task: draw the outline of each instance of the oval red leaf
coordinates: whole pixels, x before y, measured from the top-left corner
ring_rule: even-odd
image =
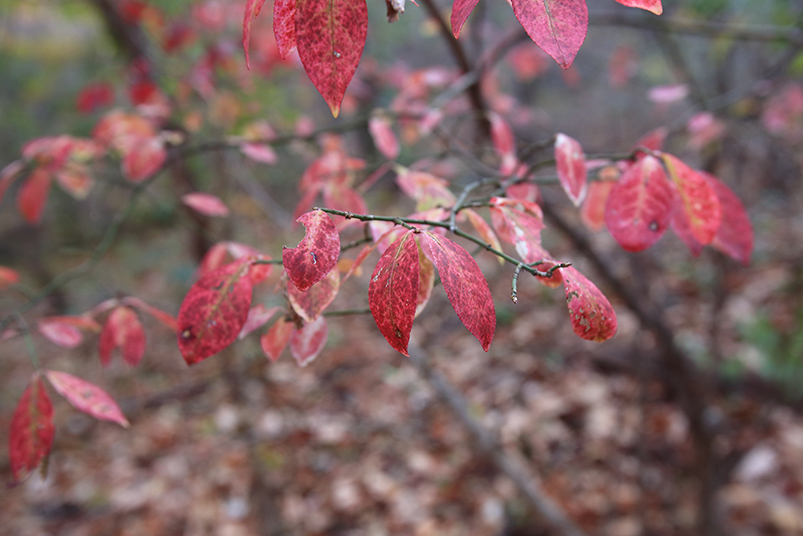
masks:
[[[39,321],[37,326],[40,333],[56,345],[66,348],[74,348],[81,344],[83,340],[83,336],[80,330],[70,322],[64,320],[60,317],[44,318]]]
[[[681,204],[682,214],[686,217],[691,235],[699,242],[704,245],[710,244],[716,235],[722,220],[722,211],[718,196],[706,177],[702,172],[693,169],[676,157],[664,152],[661,156],[676,187],[676,194]]]
[[[731,189],[716,177],[706,174],[710,184],[718,196],[722,210],[722,221],[711,245],[746,266],[750,265],[754,241],[754,231],[748,215],[742,202]]]
[[[578,206],[582,203],[587,191],[587,172],[584,152],[580,143],[565,134],[557,134],[554,148],[557,172],[561,186],[574,205]]]
[[[306,323],[301,330],[294,330],[290,338],[290,347],[291,353],[299,366],[304,367],[313,361],[325,347],[328,337],[328,325],[324,317],[320,316],[314,322]]]
[[[10,268],[4,266],[0,266],[0,288],[6,288],[11,285],[19,283],[20,278],[18,272]]]
[[[512,6],[516,17],[532,40],[566,70],[572,63],[585,38],[588,26],[588,9],[585,0],[512,0]]]
[[[249,53],[252,22],[258,15],[265,1],[266,0],[247,0],[244,14],[242,43],[246,61],[246,66],[250,71],[250,57]]]
[[[40,377],[37,373],[26,388],[13,413],[11,419],[9,434],[9,460],[14,480],[19,481],[36,468],[44,457],[48,455],[51,449],[55,432],[53,421],[53,410],[51,402]]]
[[[260,338],[260,344],[264,354],[273,362],[277,361],[281,354],[287,346],[294,331],[294,323],[283,317],[275,322],[270,328],[267,333]]]
[[[315,321],[328,306],[329,306],[336,296],[340,286],[340,274],[337,269],[333,269],[321,280],[307,290],[302,292],[293,285],[288,285],[287,290],[288,300],[293,308],[299,316],[309,323]]]
[[[437,269],[448,298],[458,317],[466,327],[480,342],[483,348],[487,352],[494,336],[496,321],[493,299],[485,277],[473,257],[463,248],[447,238],[425,231],[422,235],[422,245],[429,250],[432,259]]]
[[[178,342],[180,351],[186,362],[190,365],[197,363],[218,352],[232,343],[243,328],[247,319],[252,297],[252,282],[248,274],[250,267],[249,262],[240,260],[226,265],[205,275],[191,287],[180,308],[178,316]]]
[[[476,6],[479,0],[454,0],[450,19],[454,35],[456,39],[458,38],[462,28],[468,17]]]
[[[26,180],[22,184],[17,195],[17,206],[20,213],[28,223],[38,223],[41,219],[43,211],[51,185],[52,180],[49,174],[41,168],[36,168]]]
[[[114,309],[109,316],[104,326],[99,339],[99,354],[102,365],[106,366],[110,363],[112,351],[116,348],[121,348],[124,361],[133,366],[137,365],[144,355],[146,342],[145,332],[135,312],[127,306],[121,306]]]
[[[292,51],[296,48],[295,22],[296,10],[296,0],[274,0],[273,27],[274,35],[278,50],[282,59],[287,59]]]
[[[371,312],[380,331],[393,348],[405,355],[409,355],[407,349],[419,292],[419,257],[418,248],[413,237],[413,231],[408,231],[392,243],[380,258],[371,276],[368,298]]]
[[[608,300],[594,284],[573,267],[560,269],[565,287],[567,304],[574,332],[581,338],[597,342],[602,342],[614,336],[617,330],[617,321],[614,309]]]
[[[201,214],[212,217],[223,217],[228,216],[229,212],[228,208],[222,200],[215,196],[210,194],[198,192],[183,195],[181,199],[183,203],[195,211]]]
[[[283,266],[290,279],[300,291],[305,291],[321,279],[331,270],[335,267],[340,250],[340,238],[334,223],[327,214],[319,210],[315,210],[304,214],[296,220],[305,226],[306,230],[305,236],[296,248],[284,248],[282,254]]]
[[[661,15],[663,10],[661,0],[615,0],[623,5],[630,7],[640,8],[651,12],[657,15]]]
[[[379,115],[373,115],[369,120],[368,129],[376,147],[383,156],[390,160],[394,160],[398,157],[400,150],[399,142],[391,127],[390,121],[387,117]]]
[[[112,397],[101,388],[91,383],[69,374],[50,370],[46,370],[45,375],[55,390],[77,409],[98,419],[117,423],[124,427],[128,427],[129,423]]]

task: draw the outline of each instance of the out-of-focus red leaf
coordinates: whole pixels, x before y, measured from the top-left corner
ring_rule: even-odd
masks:
[[[605,222],[612,235],[626,251],[637,252],[648,248],[660,239],[669,224],[672,213],[673,192],[660,161],[653,156],[646,156],[630,167],[612,187],[605,206]]]
[[[364,214],[368,213],[367,205],[362,195],[352,188],[336,184],[328,183],[323,190],[323,196],[324,204],[329,208],[357,214]],[[359,220],[341,218],[336,225],[337,230],[341,230],[350,225],[359,225]]]
[[[522,200],[534,203],[540,198],[540,191],[537,185],[531,182],[521,182],[519,183],[508,186],[505,193],[507,198],[514,200]]]
[[[20,277],[17,271],[10,268],[4,266],[0,266],[0,289],[5,288],[11,285],[16,284],[20,281]]]
[[[630,46],[626,45],[622,45],[617,47],[609,57],[608,66],[608,79],[612,88],[617,89],[622,89],[637,72],[638,68],[638,59],[634,49]]]
[[[314,322],[320,315],[331,303],[335,298],[340,287],[340,274],[337,269],[333,269],[322,279],[305,291],[300,291],[293,285],[288,285],[287,289],[288,299],[291,305],[298,315],[308,323]]]
[[[491,137],[492,143],[497,153],[501,157],[500,172],[504,176],[511,175],[519,164],[516,152],[516,146],[514,134],[512,129],[506,120],[500,115],[494,112],[488,114],[491,130]]]
[[[123,358],[129,365],[136,366],[141,360],[144,355],[146,342],[145,332],[135,312],[127,306],[120,306],[112,310],[104,326],[99,339],[99,353],[102,365],[107,367],[110,362],[112,352],[116,347],[121,349]]]
[[[571,65],[586,36],[588,24],[588,10],[585,0],[512,0],[514,14],[532,40],[564,69],[568,69]]]
[[[451,15],[451,22],[453,33],[456,39],[459,38],[460,32],[468,17],[478,3],[478,0],[454,0]]]
[[[164,50],[167,54],[172,54],[178,52],[191,43],[196,39],[195,31],[187,24],[183,22],[173,22],[166,31],[162,46]]]
[[[560,269],[565,287],[567,303],[574,332],[581,338],[597,342],[602,342],[614,336],[617,330],[617,321],[614,309],[608,300],[594,284],[573,267]]]
[[[229,241],[215,243],[206,253],[201,261],[198,270],[198,275],[201,277],[210,272],[226,264],[226,259],[227,253],[234,259],[270,260],[269,256],[263,254],[254,248],[245,244]],[[272,272],[273,268],[271,264],[253,264],[250,269],[248,275],[254,286],[268,278]]]
[[[222,200],[216,196],[210,194],[199,192],[195,192],[183,195],[181,199],[183,203],[195,211],[201,214],[212,217],[223,217],[228,216],[229,212],[228,208]]]
[[[490,208],[492,225],[500,240],[513,244],[523,260],[528,263],[542,260],[540,232],[544,227],[541,217],[542,212],[538,205],[522,200],[513,200],[502,198],[492,198]]]
[[[719,139],[725,134],[726,126],[724,122],[709,112],[701,112],[691,117],[687,123],[687,129],[690,135],[688,144],[691,149],[700,150],[710,143]]]
[[[271,165],[276,163],[278,159],[275,152],[270,145],[254,143],[243,143],[240,147],[241,152],[250,159],[258,162]]]
[[[419,284],[418,295],[416,305],[415,318],[423,311],[430,299],[434,288],[435,276],[435,266],[425,254],[421,248],[419,248]]]
[[[327,214],[319,210],[303,214],[297,221],[305,225],[306,231],[305,236],[296,248],[284,248],[282,254],[283,266],[290,279],[300,291],[304,291],[320,280],[331,270],[335,267],[340,250],[340,238],[333,221]]]
[[[20,481],[38,466],[42,459],[48,455],[51,449],[55,433],[52,404],[39,375],[35,374],[16,406],[11,418],[9,433],[9,460],[14,480]]]
[[[73,323],[66,320],[69,317],[51,317],[40,320],[37,325],[39,332],[49,340],[59,346],[66,348],[74,348],[80,345],[83,340],[83,336],[80,330]]]
[[[397,174],[396,182],[403,192],[417,202],[416,211],[423,211],[437,206],[450,207],[457,201],[455,195],[449,190],[447,181],[429,173],[413,170],[400,166],[396,166],[395,170]]]
[[[328,325],[324,316],[320,316],[313,322],[309,323],[305,323],[301,329],[293,331],[289,342],[291,353],[299,366],[304,367],[313,361],[325,347],[328,336]]]
[[[393,348],[405,355],[409,355],[407,349],[419,292],[419,254],[412,230],[408,231],[390,245],[380,258],[371,276],[368,298],[371,312],[380,331]]]
[[[746,266],[750,265],[754,242],[754,234],[752,225],[744,206],[739,198],[727,185],[717,178],[709,174],[705,174],[718,197],[722,208],[722,221],[711,245]]]
[[[594,231],[600,230],[605,224],[605,208],[608,197],[616,182],[609,181],[593,181],[589,186],[587,194],[581,207],[580,213],[581,219],[588,228]]]
[[[679,197],[675,196],[673,203],[671,223],[671,228],[680,239],[688,248],[693,257],[697,257],[702,253],[704,246],[694,236],[691,231],[689,220],[683,208],[682,203]]]
[[[260,344],[264,354],[273,362],[277,361],[283,351],[287,347],[294,330],[294,323],[283,317],[277,320],[270,328],[267,333],[260,338]]]
[[[123,156],[122,169],[123,173],[131,182],[140,182],[147,179],[160,170],[167,157],[167,153],[161,140],[157,137],[150,138],[141,138],[132,149]]]
[[[471,209],[464,209],[461,213],[466,215],[468,219],[483,240],[490,246],[498,251],[501,251],[501,245],[498,238],[489,224],[478,213]],[[503,258],[496,256],[501,265],[505,262]]]
[[[72,164],[64,167],[55,172],[55,178],[60,187],[75,198],[80,200],[86,198],[94,182],[90,176],[87,169],[84,165]]]
[[[263,304],[258,304],[249,310],[247,319],[243,327],[238,335],[238,339],[241,340],[257,329],[266,324],[275,314],[280,309],[277,307],[266,308]]]
[[[638,140],[634,146],[634,148],[640,147],[654,151],[659,151],[663,150],[668,130],[664,127],[660,127],[647,133]]]
[[[422,246],[430,251],[430,256],[438,270],[444,289],[450,302],[461,321],[466,327],[480,342],[483,348],[487,353],[494,335],[496,324],[495,310],[492,296],[486,280],[475,260],[465,249],[447,238],[427,232],[421,234]]]
[[[112,104],[114,97],[114,92],[110,84],[103,82],[96,82],[85,85],[76,97],[76,107],[79,112],[86,114],[92,113],[94,111]]]
[[[99,387],[82,379],[66,373],[49,370],[44,370],[45,375],[55,390],[77,409],[100,420],[104,420],[116,423],[127,428],[129,423],[117,404],[109,394]]]
[[[372,115],[368,124],[368,128],[375,145],[381,154],[390,160],[394,160],[398,157],[400,150],[398,139],[392,129],[390,121],[385,115]]]
[[[673,84],[669,85],[655,86],[648,91],[648,99],[657,104],[670,104],[685,99],[689,94],[689,88],[687,84]]]
[[[242,43],[246,61],[246,66],[250,71],[250,58],[249,49],[251,34],[251,28],[253,20],[257,17],[265,1],[266,0],[247,0],[244,14]]]
[[[296,0],[274,0],[273,24],[273,28],[276,44],[282,59],[287,59],[297,45],[296,40],[295,17],[296,19]]]
[[[123,299],[122,303],[135,307],[144,312],[152,316],[165,326],[175,332],[178,330],[178,325],[175,317],[164,311],[150,305],[138,298],[129,296]]]
[[[722,219],[722,211],[718,196],[706,177],[702,173],[691,168],[679,159],[664,152],[661,156],[672,180],[676,188],[676,194],[681,204],[683,214],[688,220],[688,225],[692,236],[699,242],[704,245],[710,244],[716,235]]]
[[[651,12],[657,15],[661,15],[663,10],[661,0],[615,0],[623,5],[630,7],[640,8]]]
[[[337,117],[347,87],[357,69],[365,43],[367,30],[367,8],[364,0],[331,0],[324,2],[317,0],[296,0],[295,30],[297,47],[302,64],[310,79],[329,106],[333,116]]]
[[[50,174],[41,168],[36,168],[23,183],[19,190],[17,197],[17,206],[20,213],[29,223],[38,223],[41,219],[44,208],[52,182]]]
[[[575,206],[579,206],[585,197],[587,189],[587,172],[584,152],[580,143],[565,134],[559,133],[556,137],[554,150],[555,154],[557,173],[562,187]]]
[[[249,276],[250,262],[246,259],[230,263],[201,277],[190,289],[183,301],[178,314],[178,342],[180,351],[186,362],[190,365],[197,363],[213,355],[231,344],[236,339],[246,322],[252,299],[252,282]]]

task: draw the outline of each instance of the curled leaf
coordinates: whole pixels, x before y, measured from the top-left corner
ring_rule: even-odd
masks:
[[[556,137],[554,149],[557,171],[561,186],[574,205],[578,206],[582,203],[587,191],[587,172],[584,152],[580,143],[565,134],[559,133]]]
[[[129,423],[115,401],[106,391],[95,385],[72,375],[62,372],[46,370],[45,375],[55,390],[77,409],[98,419],[117,423],[124,427],[128,427]]]
[[[300,291],[305,291],[321,279],[331,270],[335,267],[340,249],[340,238],[334,223],[330,217],[322,211],[316,210],[303,214],[297,221],[305,226],[306,234],[296,248],[284,248],[282,254],[283,266],[290,279]]]

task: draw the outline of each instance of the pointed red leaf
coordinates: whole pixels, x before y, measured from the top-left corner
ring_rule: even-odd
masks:
[[[666,177],[663,166],[657,158],[647,155],[628,168],[611,190],[605,208],[605,222],[610,232],[624,250],[634,252],[641,251],[648,248],[660,239],[669,224],[672,213],[672,189]]]
[[[616,182],[608,181],[594,181],[589,186],[587,194],[581,207],[580,215],[583,222],[588,228],[594,231],[600,230],[605,224],[605,207],[609,195]]]
[[[560,269],[564,281],[567,304],[574,332],[581,338],[597,342],[602,342],[613,337],[617,330],[617,321],[614,309],[608,300],[594,284],[573,267]]]
[[[557,134],[554,148],[557,172],[561,186],[575,206],[580,206],[587,192],[587,172],[584,152],[580,143],[565,134]]]
[[[690,228],[689,219],[684,210],[679,196],[674,196],[671,221],[671,227],[673,231],[688,248],[693,257],[698,257],[702,253],[704,246],[693,235]]]
[[[372,115],[369,121],[368,126],[369,132],[376,147],[383,156],[390,160],[394,160],[399,156],[400,149],[398,140],[391,126],[390,120],[385,115]]]
[[[55,433],[52,404],[39,375],[35,374],[19,401],[12,415],[9,433],[9,460],[14,480],[20,481],[38,466],[42,459],[48,455],[51,449]]]
[[[320,280],[331,270],[335,267],[340,250],[340,238],[334,223],[327,214],[319,210],[315,210],[304,214],[296,220],[305,226],[306,230],[305,236],[296,248],[284,248],[282,254],[283,266],[290,279],[300,291],[304,291]]]
[[[716,177],[706,174],[710,184],[718,196],[722,210],[722,221],[711,245],[746,266],[750,264],[753,249],[754,235],[753,228],[748,215],[742,202],[731,189]]]
[[[237,338],[241,340],[257,329],[264,325],[279,311],[278,307],[267,308],[262,304],[258,304],[249,310],[247,319]]]
[[[544,227],[541,217],[541,209],[537,204],[521,200],[513,200],[502,198],[492,198],[490,208],[492,225],[500,239],[514,245],[518,253],[525,262],[530,263],[543,259],[540,246],[541,242],[540,232]]]
[[[380,331],[392,347],[407,356],[407,348],[414,318],[419,290],[419,254],[412,231],[408,231],[391,244],[380,258],[371,276],[368,298],[370,310]]]
[[[333,115],[337,117],[347,87],[357,69],[365,43],[367,30],[367,8],[364,0],[296,0],[295,32],[298,51],[302,64],[310,79],[329,106]]]
[[[98,419],[117,423],[124,427],[128,427],[129,423],[112,397],[100,387],[67,373],[49,370],[45,370],[45,375],[55,390],[77,409]]]
[[[242,43],[245,55],[246,62],[246,66],[250,71],[250,60],[249,49],[251,34],[251,28],[253,20],[257,17],[265,1],[266,0],[247,0],[244,14]]]
[[[331,303],[335,298],[340,287],[340,275],[338,269],[333,269],[321,280],[305,291],[300,291],[293,285],[288,285],[287,289],[288,299],[292,307],[300,317],[309,323],[314,322]]]
[[[141,137],[134,145],[123,157],[122,168],[123,174],[132,182],[140,182],[149,178],[161,169],[167,157],[167,153],[161,140],[157,137]]]
[[[109,316],[102,330],[99,341],[99,353],[102,366],[109,366],[112,351],[116,348],[120,348],[124,359],[129,365],[136,366],[141,360],[145,351],[145,333],[135,312],[127,306],[115,307]]]
[[[5,288],[11,285],[19,283],[20,278],[18,272],[10,268],[4,266],[0,266],[0,289]]]
[[[454,0],[451,15],[451,23],[453,32],[455,39],[459,38],[460,33],[463,26],[469,16],[478,3],[478,0]]]
[[[150,305],[138,298],[134,297],[126,297],[121,301],[127,305],[130,305],[152,316],[161,323],[176,333],[178,330],[178,326],[176,318],[168,313]]]
[[[416,211],[424,211],[439,206],[450,207],[457,201],[453,193],[449,190],[447,181],[429,173],[413,170],[400,166],[396,166],[395,170],[397,174],[396,182],[403,192],[417,202]]]
[[[435,278],[435,267],[428,257],[424,254],[423,250],[419,247],[419,287],[416,305],[415,318],[423,311],[431,297],[434,286]]]
[[[29,223],[38,223],[41,219],[43,211],[51,185],[52,180],[49,174],[41,168],[35,168],[31,174],[23,183],[19,190],[17,197],[17,206],[20,213]]]
[[[80,330],[70,322],[64,320],[65,317],[51,317],[40,320],[37,325],[39,332],[56,345],[66,348],[74,348],[81,344],[83,340],[83,336]]]
[[[320,316],[313,322],[309,323],[305,323],[301,330],[294,330],[289,341],[291,353],[299,366],[304,367],[313,361],[325,347],[328,337],[328,325],[324,316]]]
[[[519,164],[516,152],[516,146],[515,137],[512,129],[508,123],[502,116],[494,112],[490,112],[488,116],[491,128],[491,139],[493,146],[501,160],[500,165],[500,173],[503,175],[511,175]]]
[[[228,216],[229,210],[225,203],[217,197],[213,195],[199,192],[194,192],[181,197],[182,202],[189,207],[200,214],[212,217],[223,217]]]
[[[459,318],[466,327],[480,342],[484,350],[488,351],[495,332],[496,322],[494,303],[486,280],[475,260],[465,249],[447,238],[425,231],[422,235],[422,246],[428,249],[439,274],[448,298]]]
[[[588,24],[588,10],[585,0],[512,0],[513,9],[516,17],[532,40],[566,70],[571,65],[586,36]]]
[[[640,8],[651,12],[657,15],[661,15],[663,10],[661,0],[615,0],[623,5],[630,7]]]
[[[485,219],[481,217],[478,213],[471,209],[464,209],[461,213],[466,215],[468,219],[481,238],[490,246],[498,251],[501,251],[501,245],[496,235],[491,227]],[[506,261],[500,257],[496,256],[501,265]]]
[[[180,351],[186,362],[190,365],[200,362],[230,345],[241,331],[247,319],[252,297],[252,282],[248,274],[250,265],[248,261],[239,260],[206,274],[193,285],[184,299],[180,308],[178,318],[178,342]]]
[[[716,235],[722,219],[722,211],[718,196],[706,177],[700,172],[691,168],[679,159],[667,153],[662,153],[662,158],[667,168],[670,177],[676,188],[676,194],[681,204],[683,213],[687,219],[691,235],[699,242],[704,245],[711,243]]]
[[[294,330],[294,323],[283,317],[275,322],[270,328],[267,333],[260,338],[260,345],[265,355],[273,362],[277,361],[283,350],[287,347]]]
[[[243,143],[240,147],[241,152],[250,159],[258,162],[271,165],[277,163],[278,159],[277,155],[270,145],[266,144],[248,143]]]
[[[274,0],[273,26],[274,36],[280,55],[282,59],[287,59],[297,45],[296,40],[295,20],[296,14],[296,0]]]

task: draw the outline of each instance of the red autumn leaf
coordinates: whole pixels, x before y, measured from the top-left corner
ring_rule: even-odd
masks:
[[[217,197],[213,195],[199,192],[194,192],[182,196],[182,202],[189,207],[200,214],[212,217],[224,217],[229,214],[229,210],[225,203]]]
[[[702,253],[704,246],[692,234],[688,218],[685,213],[678,195],[674,197],[673,203],[671,223],[671,228],[680,239],[688,248],[693,257],[697,257]]]
[[[324,316],[320,316],[313,322],[309,323],[305,323],[302,329],[293,331],[289,342],[291,353],[299,366],[304,367],[313,361],[320,353],[324,349],[328,336],[328,325]]]
[[[64,167],[55,172],[55,178],[60,187],[75,198],[80,200],[86,198],[94,182],[90,176],[86,167],[78,164],[73,164]]]
[[[662,5],[661,0],[615,0],[623,5],[630,7],[640,8],[651,12],[657,15],[662,15]]]
[[[322,279],[305,291],[300,291],[293,285],[288,285],[287,290],[288,299],[292,307],[301,318],[306,322],[314,322],[331,303],[335,298],[340,287],[340,274],[337,269],[333,269]]]
[[[283,317],[275,322],[270,328],[267,333],[260,338],[260,344],[264,354],[273,362],[277,361],[281,354],[288,344],[292,335],[294,330],[294,323]]]
[[[584,152],[580,143],[565,134],[557,134],[554,148],[557,172],[562,188],[576,207],[582,203],[587,191],[587,172]]]
[[[608,300],[596,286],[583,275],[573,267],[560,269],[565,287],[567,304],[574,332],[581,338],[597,342],[602,342],[614,336],[617,330],[617,321],[614,309]]]
[[[283,248],[282,255],[283,266],[289,277],[299,290],[304,291],[320,280],[331,270],[335,267],[340,250],[340,238],[334,223],[330,217],[322,211],[316,210],[304,214],[296,220],[305,226],[306,230],[305,236],[296,248]]]
[[[451,15],[451,23],[454,36],[457,39],[466,20],[478,3],[478,0],[454,0]]]
[[[605,224],[605,208],[608,197],[616,182],[609,181],[593,181],[589,186],[587,194],[581,207],[580,213],[581,219],[588,228],[594,231],[600,230]]]
[[[114,99],[114,92],[110,84],[103,82],[90,83],[84,86],[76,98],[76,107],[78,111],[84,114],[89,114],[97,109],[110,105]]]
[[[124,427],[128,427],[129,423],[117,404],[109,394],[97,386],[67,373],[48,370],[44,370],[45,375],[55,390],[77,409],[100,420],[104,420],[117,423]]]
[[[687,219],[691,235],[699,242],[704,245],[711,243],[716,235],[722,219],[722,211],[719,199],[715,191],[703,173],[691,168],[676,157],[664,152],[661,156],[675,186],[682,213]]]
[[[408,231],[392,243],[380,258],[371,276],[368,298],[370,310],[380,331],[392,347],[403,354],[408,355],[407,348],[414,318],[419,290],[419,260],[418,247],[413,236],[413,231]]]
[[[293,50],[297,48],[295,22],[296,14],[296,0],[274,0],[273,27],[274,36],[278,50],[282,59],[287,59]]]
[[[275,314],[280,309],[277,307],[266,308],[263,304],[258,304],[249,310],[247,319],[237,338],[241,340],[254,331],[267,323]]]
[[[51,317],[40,320],[37,325],[39,332],[49,340],[59,346],[66,348],[74,348],[81,344],[83,340],[83,336],[79,328],[66,319],[69,317]]]
[[[396,166],[395,170],[397,174],[396,182],[404,193],[417,202],[416,211],[424,211],[439,206],[448,207],[453,205],[456,201],[454,194],[449,190],[447,181],[429,173],[413,170],[400,166]]]
[[[161,169],[167,157],[167,153],[163,146],[163,142],[157,137],[141,137],[135,141],[133,145],[123,158],[122,167],[123,174],[132,182],[140,182],[149,178]]]
[[[501,245],[498,238],[489,224],[478,213],[471,209],[464,209],[461,213],[465,214],[472,225],[482,239],[490,246],[498,251],[501,251]],[[505,262],[503,258],[496,256],[501,265]]]
[[[466,327],[480,342],[484,350],[488,351],[495,332],[496,322],[494,303],[486,280],[475,260],[465,249],[447,238],[425,231],[422,235],[422,246],[428,249],[439,274],[448,298],[459,318]]]
[[[111,354],[116,347],[121,349],[123,358],[129,365],[136,366],[141,360],[145,351],[146,340],[144,330],[135,312],[127,306],[120,306],[112,310],[104,326],[99,339],[99,353],[102,366],[108,366],[111,360]]]
[[[127,297],[122,300],[124,304],[133,306],[146,313],[152,316],[165,326],[175,332],[178,330],[178,326],[176,318],[168,313],[150,305],[138,298],[134,297]]]
[[[352,188],[341,185],[331,183],[327,183],[323,190],[323,200],[325,205],[330,208],[356,214],[364,214],[368,212],[367,204],[364,199],[357,191]],[[341,218],[336,226],[337,229],[342,229],[349,225],[360,225],[359,221],[355,219],[349,219]]]
[[[532,40],[564,69],[568,69],[585,39],[588,25],[588,10],[585,0],[512,0],[514,14]]]
[[[337,117],[347,87],[357,69],[365,43],[367,30],[367,8],[364,0],[296,0],[295,32],[298,51],[303,66],[313,84],[330,107],[333,116]]]
[[[275,152],[270,145],[254,143],[243,143],[240,147],[241,152],[247,157],[254,161],[270,165],[275,163],[279,160]]]
[[[424,309],[430,299],[434,287],[435,277],[435,266],[424,253],[422,249],[418,247],[419,251],[419,285],[415,315],[416,318]]]
[[[659,151],[663,150],[664,145],[668,132],[668,130],[664,127],[660,127],[647,133],[638,140],[634,146],[635,149],[640,147],[654,151]]]
[[[236,339],[246,322],[252,299],[252,281],[248,274],[250,267],[248,260],[237,260],[203,276],[192,286],[183,301],[178,314],[178,342],[180,351],[188,365],[197,363],[213,355],[231,344]]]
[[[648,248],[660,239],[670,222],[673,196],[672,190],[659,159],[647,155],[628,168],[611,190],[605,206],[605,222],[610,232],[624,250],[634,252],[641,251]]]
[[[513,200],[502,198],[492,198],[490,208],[492,225],[500,239],[513,245],[523,260],[528,263],[535,262],[543,259],[541,244],[540,232],[544,227],[541,217],[541,209],[537,204],[522,200]]]
[[[272,260],[270,256],[263,254],[251,246],[237,242],[230,242],[225,242],[228,251],[234,259],[247,259],[257,261],[265,261]],[[248,275],[251,280],[253,285],[257,285],[267,279],[271,274],[273,270],[273,265],[267,263],[257,264],[256,262],[251,265]]]
[[[250,71],[250,61],[249,48],[250,43],[252,22],[258,15],[265,1],[266,0],[247,0],[244,14],[242,43],[246,61],[246,66]]]
[[[754,234],[751,222],[742,202],[731,189],[716,177],[706,174],[710,184],[718,196],[722,210],[722,221],[711,245],[744,265],[749,265],[753,249]]]
[[[9,433],[9,460],[14,480],[20,481],[38,466],[42,459],[48,455],[51,449],[55,433],[52,404],[39,375],[35,374],[19,401],[12,415]]]
[[[51,185],[51,178],[49,174],[41,168],[36,168],[24,182],[20,188],[17,197],[17,206],[20,213],[29,223],[38,223],[41,219],[43,211]]]
[[[0,266],[0,289],[5,288],[11,285],[19,283],[20,278],[18,272],[10,268],[4,266]]]
[[[400,150],[399,143],[391,127],[390,121],[387,117],[380,115],[372,115],[369,120],[368,127],[371,136],[376,147],[382,155],[390,160],[394,160],[398,157]]]
[[[519,163],[516,152],[516,145],[513,130],[504,118],[497,113],[491,112],[488,114],[491,130],[491,140],[495,150],[501,159],[500,168],[500,173],[505,176],[510,175],[514,172]]]

